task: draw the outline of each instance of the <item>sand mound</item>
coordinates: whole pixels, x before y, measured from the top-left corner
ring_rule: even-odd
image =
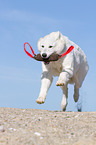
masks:
[[[79,112],[81,113],[75,112],[57,112],[44,110],[26,109],[3,108],[0,108],[0,145],[96,145],[96,113],[94,112]]]

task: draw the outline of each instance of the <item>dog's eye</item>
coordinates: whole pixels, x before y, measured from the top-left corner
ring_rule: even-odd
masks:
[[[52,48],[54,46],[49,46],[49,48]]]
[[[42,45],[42,48],[44,48],[44,45]]]

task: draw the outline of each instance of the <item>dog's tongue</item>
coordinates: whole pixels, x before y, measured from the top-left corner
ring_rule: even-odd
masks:
[[[50,63],[51,62],[46,62],[44,61],[45,66],[46,65]]]

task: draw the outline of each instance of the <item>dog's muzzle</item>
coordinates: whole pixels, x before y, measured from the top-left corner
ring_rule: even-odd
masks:
[[[38,60],[38,61],[44,61],[45,64],[49,64],[50,63],[50,61],[57,61],[62,56],[55,53],[51,54],[48,58],[46,58],[47,57],[46,55],[48,55],[46,54],[46,55],[44,53],[42,54],[43,57],[42,58],[40,54],[38,54],[34,56],[34,59]],[[45,55],[46,57],[44,57]]]
[[[45,54],[44,52],[42,55],[42,58],[46,58],[47,56],[46,52]]]

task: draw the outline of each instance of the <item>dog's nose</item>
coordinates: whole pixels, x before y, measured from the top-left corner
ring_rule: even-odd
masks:
[[[45,58],[48,56],[46,55],[48,54],[44,53],[41,55]]]

